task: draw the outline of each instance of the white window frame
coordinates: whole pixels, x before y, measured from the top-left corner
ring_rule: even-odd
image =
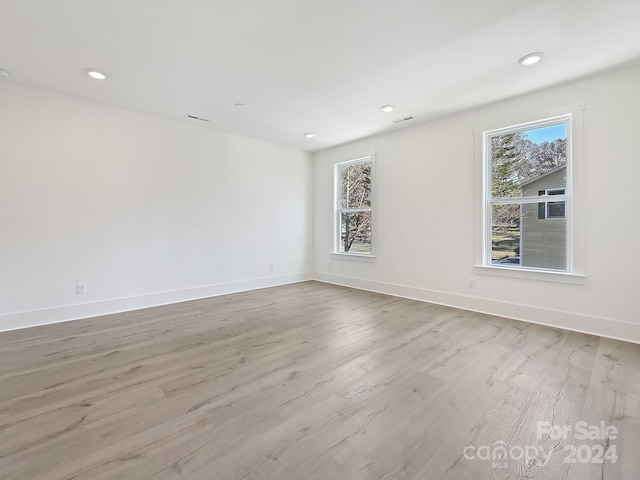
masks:
[[[475,176],[476,180],[475,199],[475,241],[473,270],[475,274],[584,285],[586,281],[585,269],[584,198],[584,117],[585,103],[578,103],[557,107],[553,107],[523,115],[516,110],[506,109],[503,121],[486,122],[474,128],[475,142]],[[505,133],[547,125],[562,118],[571,118],[567,133],[567,148],[571,156],[567,170],[567,183],[571,200],[569,207],[565,202],[565,214],[568,225],[567,246],[567,271],[539,269],[528,267],[511,267],[491,264],[491,258],[488,252],[491,246],[490,228],[487,232],[487,219],[491,219],[487,192],[490,185],[490,171],[486,166],[487,133]],[[556,195],[531,197],[521,203],[538,203],[542,201],[560,201],[565,196]],[[513,203],[510,198],[502,203]],[[504,124],[512,126],[504,128]]]
[[[375,223],[376,225],[375,212],[375,154],[371,154],[365,156],[334,164],[334,187],[333,202],[334,220],[333,243],[333,250],[330,254],[335,258],[343,258],[369,260],[375,259]],[[371,163],[371,206],[360,208],[344,208],[341,204],[341,180],[340,169],[342,167],[360,163]],[[344,212],[359,212],[366,211],[370,212],[371,224],[371,253],[367,254],[346,252],[340,252],[341,238],[341,214]]]

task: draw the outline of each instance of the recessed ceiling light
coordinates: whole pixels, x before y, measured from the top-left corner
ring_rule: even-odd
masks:
[[[307,138],[314,138],[315,134],[311,132],[308,132],[303,135]]]
[[[520,63],[525,66],[529,66],[537,63],[543,58],[544,54],[541,52],[536,52],[526,55],[518,60]]]
[[[86,70],[86,73],[92,78],[98,80],[104,80],[107,78],[105,74],[98,70],[91,68]]]
[[[10,76],[9,72],[2,70],[0,70],[0,79],[4,79],[9,77]]]
[[[384,112],[393,112],[391,111],[395,110],[396,106],[391,104],[386,104],[388,105],[382,105],[384,106],[380,107],[380,110]]]

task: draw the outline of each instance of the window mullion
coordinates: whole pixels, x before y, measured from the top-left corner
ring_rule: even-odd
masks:
[[[490,199],[490,206],[500,205],[521,204],[533,204],[543,202],[556,202],[567,201],[569,197],[568,195],[540,195],[542,196],[530,197],[522,197],[504,198]]]
[[[344,213],[349,213],[354,212],[352,213],[363,212],[369,212],[371,211],[371,207],[362,207],[360,208],[341,208],[340,207],[339,212]]]

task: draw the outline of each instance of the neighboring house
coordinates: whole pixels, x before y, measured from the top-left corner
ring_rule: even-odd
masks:
[[[521,265],[527,267],[558,269],[564,270],[567,265],[567,257],[566,246],[567,238],[565,202],[544,201],[537,204],[528,204],[522,205],[521,214],[521,242],[520,251]],[[548,195],[564,195],[566,191],[566,165],[554,169],[521,185],[522,197]]]

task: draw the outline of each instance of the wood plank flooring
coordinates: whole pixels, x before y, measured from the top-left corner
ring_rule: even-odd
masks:
[[[307,282],[120,314],[0,334],[0,479],[12,480],[327,479],[369,480],[506,479],[640,479],[640,346],[487,315],[314,282]],[[606,430],[581,439],[583,429],[602,428]]]

